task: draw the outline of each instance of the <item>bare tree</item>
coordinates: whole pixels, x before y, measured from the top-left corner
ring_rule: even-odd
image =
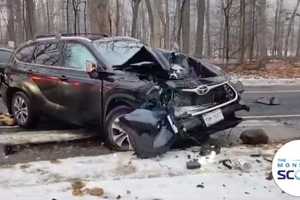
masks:
[[[299,21],[298,24],[299,22],[298,31],[297,46],[296,52],[296,56],[299,57],[300,57],[300,19]]]
[[[251,61],[253,59],[253,55],[255,42],[255,33],[256,29],[255,25],[257,24],[255,24],[256,18],[256,0],[252,0],[250,7],[250,16],[251,24],[250,29],[249,46],[249,60]]]
[[[88,3],[88,7],[90,20],[90,28],[92,33],[102,33],[111,35],[111,23],[109,9],[109,1],[107,0],[90,0],[86,3]]]
[[[8,14],[8,19],[7,28],[8,40],[11,41],[16,41],[15,26],[15,22],[14,18],[15,14],[14,3],[15,5],[15,0],[10,0],[7,2]]]
[[[131,1],[132,5],[132,10],[133,14],[132,21],[131,36],[133,37],[137,37],[137,28],[138,18],[139,8],[141,0],[133,0]]]
[[[244,63],[245,55],[245,35],[246,19],[246,4],[245,0],[240,0],[240,43],[240,64],[242,64]]]
[[[289,44],[290,37],[294,23],[297,12],[298,9],[300,4],[300,0],[297,0],[297,3],[294,9],[292,14],[291,15],[289,22],[286,36],[285,40],[285,44],[284,55],[287,56],[288,56]]]
[[[203,44],[204,36],[203,38],[204,33],[204,29],[205,9],[205,0],[200,0],[198,1],[197,2],[197,31],[196,31],[195,56],[200,57],[204,56],[203,55]]]
[[[224,14],[225,23],[224,30],[224,43],[225,55],[223,55],[223,58],[226,58],[226,64],[227,64],[230,57],[229,53],[230,49],[230,15],[233,2],[233,0],[224,0],[226,1],[222,3],[225,5],[221,6],[225,9],[223,10]],[[252,0],[254,1],[256,0]]]
[[[116,35],[120,35],[120,10],[121,12],[120,8],[120,4],[119,0],[116,0],[116,20],[115,24],[116,28]]]
[[[257,66],[260,67],[264,67],[265,65],[264,60],[266,56],[267,58],[267,46],[266,42],[267,20],[266,15],[267,1],[265,0],[260,0],[259,2],[258,13],[259,25],[258,27],[259,31],[257,35],[258,35],[259,49],[259,57],[257,61]]]
[[[36,19],[35,14],[36,10],[35,8],[35,4],[34,0],[25,0],[26,10],[26,16],[25,20],[26,28],[25,27],[26,35],[26,39],[30,39],[34,38],[34,37],[36,33]]]
[[[206,0],[206,6],[205,10],[206,16],[205,15],[206,21],[205,19],[206,23],[206,44],[207,54],[206,52],[207,57],[210,57],[211,55],[211,39],[210,35],[211,37],[210,28],[210,0]]]
[[[161,23],[159,11],[160,3],[162,3],[158,0],[154,1],[146,0],[146,5],[148,12],[149,21],[150,25],[151,34],[150,38],[150,42],[153,47],[160,47],[161,45]]]

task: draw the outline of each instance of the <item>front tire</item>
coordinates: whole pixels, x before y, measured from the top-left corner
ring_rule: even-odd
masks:
[[[105,142],[111,149],[119,151],[128,151],[133,149],[129,136],[124,129],[123,129],[118,125],[119,119],[120,117],[133,111],[134,110],[130,107],[125,105],[121,105],[116,107],[110,111],[106,118],[105,129]]]
[[[23,128],[33,128],[37,123],[37,114],[36,114],[32,105],[32,103],[25,93],[21,92],[17,92],[13,95],[11,105],[11,110],[15,120],[18,125]]]

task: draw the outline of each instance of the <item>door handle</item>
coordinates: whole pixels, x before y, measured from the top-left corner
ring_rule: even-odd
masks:
[[[64,75],[62,75],[62,77],[61,75],[59,79],[62,81],[67,81],[69,79]]]

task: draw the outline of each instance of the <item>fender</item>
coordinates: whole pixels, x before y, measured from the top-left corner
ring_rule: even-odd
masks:
[[[104,109],[103,109],[105,116],[107,115],[109,110],[112,103],[120,102],[128,104],[131,106],[135,107],[135,106],[137,103],[137,98],[132,95],[124,93],[115,93],[117,94],[113,94],[104,99],[103,105]]]

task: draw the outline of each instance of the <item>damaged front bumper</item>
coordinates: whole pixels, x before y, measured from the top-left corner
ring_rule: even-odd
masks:
[[[186,132],[197,128],[199,130],[207,130],[211,129],[216,126],[224,124],[228,124],[228,128],[232,127],[232,123],[237,125],[238,124],[241,120],[235,117],[235,112],[242,110],[250,111],[249,107],[243,104],[240,100],[240,93],[228,81],[210,86],[202,85],[196,88],[192,89],[182,89],[183,92],[195,93],[198,97],[196,98],[203,98],[210,93],[215,93],[219,90],[225,88],[226,94],[230,94],[229,97],[223,98],[226,100],[217,100],[213,102],[219,102],[214,104],[212,103],[203,105],[176,107],[175,110],[175,115],[178,121],[178,124],[183,131]],[[218,97],[213,96],[214,101]],[[227,129],[222,127],[219,129]],[[239,122],[236,124],[235,122]]]
[[[211,111],[203,112],[202,114],[194,116],[189,116],[182,118],[178,120],[178,124],[180,124],[181,128],[184,132],[187,132],[197,130],[197,133],[202,134],[210,134],[223,130],[237,126],[242,120],[243,119],[238,118],[235,116],[235,112],[243,110],[248,111],[250,110],[249,107],[238,102],[235,102],[220,109],[221,112],[224,117],[224,119],[219,122],[208,127],[205,122],[203,116],[205,114],[210,112]]]

